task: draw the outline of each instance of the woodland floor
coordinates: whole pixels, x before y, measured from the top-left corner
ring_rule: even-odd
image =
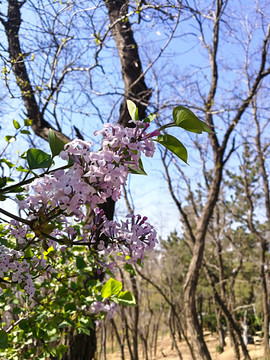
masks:
[[[228,340],[225,350],[222,354],[219,354],[216,349],[218,344],[217,336],[214,334],[206,333],[205,339],[209,350],[211,354],[212,360],[233,360],[233,350],[230,346]],[[168,335],[163,338],[158,339],[158,344],[156,357],[149,357],[150,360],[179,360],[176,349],[171,350],[171,340]],[[263,359],[263,349],[261,344],[257,344],[255,345],[247,345],[248,349],[251,359],[255,360],[259,360]],[[184,341],[179,343],[179,348],[183,358],[183,360],[192,360],[190,353],[187,346]],[[118,351],[112,352],[114,353],[108,351],[106,358],[108,360],[121,360],[120,352]],[[126,360],[130,359],[128,352],[125,352],[126,356],[125,357]],[[141,351],[140,353],[140,359],[145,360]]]

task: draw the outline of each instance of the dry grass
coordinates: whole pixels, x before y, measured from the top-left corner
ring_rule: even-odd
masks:
[[[176,349],[171,349],[171,345],[172,343],[169,336],[167,335],[163,338],[159,338],[158,342],[156,358],[153,353],[149,360],[179,360]],[[233,360],[233,350],[230,346],[228,341],[224,352],[220,355],[217,351],[218,340],[216,335],[209,333],[205,333],[205,339],[209,350],[211,354],[212,360]],[[248,345],[248,350],[252,360],[259,360],[263,359],[263,349],[261,344],[256,345]],[[179,348],[181,353],[184,360],[192,360],[190,353],[187,346],[184,341],[179,343]],[[108,352],[106,358],[108,360],[121,360],[120,350],[113,353]],[[140,360],[145,360],[143,355],[141,345],[140,348]],[[130,359],[129,353],[126,350],[125,355],[126,360]]]

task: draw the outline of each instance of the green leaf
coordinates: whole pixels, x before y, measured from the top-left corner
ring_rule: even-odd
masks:
[[[6,137],[5,135],[5,140],[9,143],[11,143],[15,141],[16,139],[16,137],[14,136],[7,135]]]
[[[0,158],[0,162],[3,163],[4,163],[10,168],[14,167],[15,165],[8,160],[3,158],[1,160]]]
[[[124,269],[132,275],[135,276],[135,274],[136,274],[134,269],[131,264],[125,263],[124,268]]]
[[[102,288],[101,291],[101,295],[103,298],[107,298],[113,295],[115,295],[119,293],[121,291],[122,287],[122,283],[112,278],[110,278]]]
[[[156,114],[151,113],[147,116],[148,117],[143,120],[144,123],[151,122],[156,118]]]
[[[32,258],[34,255],[34,253],[32,249],[27,248],[24,255],[24,258]]]
[[[17,167],[16,170],[22,172],[28,172],[29,170],[24,168],[24,167],[20,165],[20,166]]]
[[[24,121],[24,125],[27,126],[31,126],[32,124],[32,120],[28,119],[25,119]]]
[[[88,328],[84,327],[77,327],[76,331],[77,330],[79,334],[85,334],[89,336],[90,336],[90,330]]]
[[[5,201],[8,197],[1,194],[0,195],[0,201]]]
[[[68,322],[64,321],[58,325],[59,328],[63,328],[71,326],[70,325]]]
[[[14,126],[16,130],[17,128],[17,130],[20,129],[21,125],[20,126],[19,122],[17,122],[14,118],[13,123]]]
[[[4,349],[8,347],[8,334],[3,330],[4,329],[0,330],[0,349]]]
[[[15,180],[9,177],[7,177],[7,182],[15,182]]]
[[[76,304],[74,302],[72,303],[67,303],[64,308],[65,310],[65,312],[73,312],[77,310]]]
[[[126,306],[134,306],[136,305],[136,301],[133,295],[130,291],[123,291],[125,292],[120,292],[117,298],[119,304]]]
[[[191,110],[182,106],[179,106],[173,109],[173,117],[175,125],[185,129],[185,130],[196,133],[200,134],[203,132],[211,133],[212,134],[214,133],[207,124],[200,120],[198,118]]]
[[[24,200],[25,196],[20,194],[17,194],[15,195],[17,199],[21,201]]]
[[[2,177],[1,179],[0,177],[0,188],[2,188],[6,185],[7,181],[7,178],[6,177]]]
[[[11,188],[13,189],[8,191],[8,192],[13,193],[20,193],[26,190],[22,187],[18,186],[13,188]]]
[[[141,159],[139,159],[139,168],[134,168],[134,166],[133,165],[129,165],[128,168],[130,173],[132,174],[143,175],[147,175],[147,174],[144,169],[143,164]]]
[[[127,103],[128,111],[132,120],[134,121],[138,121],[139,120],[138,109],[135,104],[135,103],[130,100],[127,100]]]
[[[52,161],[52,159],[50,155],[46,153],[41,150],[37,149],[33,148],[35,149],[29,149],[27,152],[26,158],[30,169],[47,168],[51,165]]]
[[[61,151],[65,149],[64,148],[65,142],[64,142],[58,138],[55,132],[51,129],[49,129],[49,133],[48,138],[49,144],[53,157],[54,157],[60,154]]]
[[[31,132],[27,130],[21,130],[21,134],[31,135]]]
[[[187,159],[188,155],[187,151],[185,147],[178,139],[171,135],[167,134],[165,135],[159,135],[155,141],[159,142],[159,143],[165,147],[177,156],[183,161],[187,164]]]
[[[18,315],[19,314],[23,311],[22,308],[16,307],[15,308],[14,307],[12,311],[14,315]]]
[[[68,348],[68,346],[66,345],[59,344],[61,345],[57,346],[57,348],[55,348],[56,352],[56,357],[60,359],[62,359],[65,352],[67,352]]]
[[[83,257],[81,256],[77,256],[76,259],[76,265],[79,270],[85,268],[87,265]]]
[[[29,328],[29,327],[28,323],[26,319],[23,319],[19,324],[19,328],[23,330],[23,331],[27,331]]]

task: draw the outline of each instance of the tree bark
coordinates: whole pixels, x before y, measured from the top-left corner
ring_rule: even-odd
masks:
[[[128,4],[128,0],[105,0],[106,6],[108,10],[112,32],[117,48],[121,65],[122,76],[124,84],[124,97],[120,109],[120,114],[118,123],[124,126],[129,126],[128,122],[130,118],[127,107],[127,99],[132,100],[138,108],[139,116],[140,120],[146,117],[146,109],[152,92],[153,91],[146,86],[145,82],[137,44],[134,38],[130,23],[127,16]]]
[[[136,301],[136,305],[134,308],[134,315],[132,327],[133,351],[134,360],[139,360],[138,349],[138,339],[139,331],[138,333],[139,319],[139,294],[136,280],[136,276],[131,274],[130,277],[131,284],[132,286],[132,290],[134,297]]]
[[[95,356],[97,343],[96,342],[96,334],[95,329],[90,329],[90,336],[89,336],[85,334],[72,334],[74,335],[66,337],[68,347],[68,351],[63,355],[62,360],[81,360],[90,359],[88,360],[94,359]]]
[[[251,360],[250,355],[249,357],[248,351],[245,345],[242,337],[241,332],[237,326],[231,314],[220,297],[216,289],[215,284],[212,279],[210,272],[206,265],[204,265],[204,268],[207,279],[212,288],[214,296],[216,301],[220,306],[226,318],[226,321],[228,321],[233,329],[237,337],[241,347],[245,360]]]
[[[121,338],[120,336],[116,325],[114,319],[111,319],[111,323],[116,335],[117,341],[120,348],[121,356],[121,360],[125,360],[124,351],[124,342]]]
[[[32,121],[32,128],[35,134],[46,140],[48,140],[49,129],[53,129],[57,134],[57,136],[67,143],[70,139],[61,132],[53,128],[44,118],[43,113],[40,109],[35,97],[35,92],[30,81],[24,61],[25,57],[22,53],[19,37],[19,31],[21,23],[21,16],[20,9],[26,1],[10,0],[8,2],[8,12],[7,21],[4,21],[1,17],[0,20],[4,26],[8,42],[8,51],[12,67],[16,80],[21,92],[21,96],[26,109],[28,118]]]
[[[208,199],[197,226],[196,239],[193,250],[193,255],[186,278],[184,286],[184,293],[185,311],[187,322],[189,336],[197,354],[198,358],[205,360],[211,360],[211,358],[203,337],[203,332],[198,320],[196,308],[196,289],[198,281],[200,268],[201,268],[205,243],[205,237],[208,225],[211,217],[218,197],[222,175],[222,170],[223,168],[221,160],[218,167],[216,164],[212,183],[210,187]]]

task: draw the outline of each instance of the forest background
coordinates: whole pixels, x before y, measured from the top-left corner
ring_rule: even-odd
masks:
[[[129,126],[129,116],[126,103],[129,98],[137,105],[141,120],[151,113],[156,114],[155,125],[160,128],[171,116],[172,109],[179,105],[187,107],[210,126],[214,134],[204,135],[176,133],[187,147],[189,167],[162,148],[152,162],[144,163],[149,178],[133,175],[123,191],[123,201],[116,209],[116,216],[121,217],[125,206],[131,214],[145,210],[159,229],[161,238],[160,246],[142,267],[127,268],[126,275],[121,269],[118,276],[133,292],[137,306],[119,310],[119,321],[108,319],[101,326],[103,337],[103,356],[106,357],[106,329],[113,331],[124,359],[124,348],[128,348],[131,360],[139,359],[138,344],[143,343],[145,359],[151,356],[163,321],[181,360],[182,356],[177,343],[178,338],[186,341],[193,359],[211,359],[204,337],[203,329],[210,328],[218,333],[221,353],[225,345],[225,333],[229,333],[235,359],[240,359],[240,351],[248,360],[247,337],[259,332],[263,339],[265,359],[269,352],[269,227],[270,215],[269,180],[269,59],[270,17],[268,1],[153,1],[28,1],[7,0],[0,3],[2,76],[1,99],[1,144],[6,145],[5,158],[16,162],[16,148],[40,147],[46,151],[49,129],[54,129],[61,139],[68,141],[76,137],[93,141],[93,132],[107,122]],[[77,313],[72,307],[65,309],[70,321],[56,322],[59,309],[52,304],[65,296],[50,279],[44,279],[39,296],[48,297],[48,302],[24,303],[16,297],[7,306],[7,295],[1,299],[4,314],[9,314],[9,325],[13,348],[6,351],[5,358],[51,358],[74,359],[93,358],[96,348],[96,329],[92,324],[75,321]],[[18,129],[15,143],[14,119],[20,123],[31,120],[31,128]],[[3,176],[12,172],[7,162],[1,161]],[[106,211],[111,217],[114,212],[114,203],[109,200]],[[79,280],[74,286],[79,293],[83,284]],[[40,331],[32,330],[38,320]],[[69,304],[75,303],[70,292]],[[68,274],[68,267],[62,270]]]

